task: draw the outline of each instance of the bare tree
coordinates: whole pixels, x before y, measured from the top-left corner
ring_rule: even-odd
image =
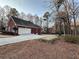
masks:
[[[19,14],[19,13],[15,8],[11,8],[10,11],[9,15],[12,16],[18,16]]]
[[[75,0],[71,0],[70,7],[71,13],[74,23],[74,34],[75,36],[77,34],[77,30],[76,21],[79,15],[79,3],[78,5],[79,2]]]
[[[77,33],[77,30],[76,21],[79,15],[79,3],[78,5],[79,2],[75,0],[65,0],[64,5],[64,9],[67,15],[67,19],[69,27],[70,29],[71,25],[70,27],[70,22],[73,18],[74,24],[74,35],[78,34]],[[68,32],[70,30],[69,28]]]
[[[39,25],[39,16],[35,15],[34,17],[33,15],[33,20],[36,25]]]
[[[27,13],[27,19],[32,22],[33,22],[33,15],[29,13],[28,15]]]
[[[67,29],[65,30],[67,30],[67,34],[71,34],[71,21],[70,17],[71,17],[70,13],[69,2],[68,0],[65,0],[63,4],[64,5],[64,9],[66,16],[67,25]]]
[[[76,20],[77,20],[79,14],[79,4],[78,3],[79,1],[76,1],[76,0],[51,0],[51,2],[50,3],[52,7],[51,7],[52,13],[54,13],[55,14],[53,11],[54,9],[56,11],[56,14],[57,16],[56,16],[55,23],[57,23],[57,21],[59,21],[59,27],[60,29],[59,29],[61,33],[61,19],[60,18],[62,17],[60,16],[59,12],[63,11],[60,8],[62,8],[65,11],[65,16],[66,16],[67,30],[68,33],[67,34],[71,34],[71,20],[73,19],[74,22],[74,34],[76,35],[77,34],[77,26],[76,26]],[[63,6],[63,7],[60,6]],[[63,8],[64,7],[64,8]],[[57,28],[57,27],[56,28]]]
[[[56,24],[58,20],[59,22],[59,33],[61,36],[61,20],[57,18],[60,18],[59,14],[60,8],[64,1],[65,0],[51,0],[52,5],[50,6],[54,6],[51,8],[54,10],[56,10],[56,14],[58,15],[55,20],[55,22]],[[52,11],[52,13],[53,13],[53,12]],[[57,27],[56,26],[56,28],[57,28]]]
[[[24,12],[21,12],[19,16],[19,18],[23,19],[28,21],[27,16]]]
[[[49,21],[47,20],[49,20],[49,16],[50,16],[49,12],[45,12],[44,16],[43,16],[45,21],[47,21],[47,33],[49,33],[48,30]]]
[[[6,5],[3,7],[5,11],[5,16],[6,16],[10,13],[11,7],[7,5]]]

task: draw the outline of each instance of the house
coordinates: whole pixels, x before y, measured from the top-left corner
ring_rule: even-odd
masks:
[[[9,33],[12,33],[20,35],[21,34],[40,34],[41,32],[41,27],[38,26],[29,21],[24,20],[13,16],[9,17],[9,18],[7,30]]]

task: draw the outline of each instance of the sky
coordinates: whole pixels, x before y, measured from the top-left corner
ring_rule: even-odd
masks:
[[[48,3],[45,2],[44,4],[44,0],[0,0],[0,6],[3,7],[6,5],[8,5],[14,8],[15,8],[20,12],[24,12],[26,14],[30,13],[34,15],[42,16],[45,11],[46,11],[48,7]]]

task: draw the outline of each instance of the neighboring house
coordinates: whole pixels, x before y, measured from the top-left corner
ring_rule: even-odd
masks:
[[[8,32],[16,34],[40,34],[41,32],[41,27],[38,26],[29,21],[28,21],[21,19],[20,19],[16,17],[12,16],[8,18],[10,19],[9,20],[7,30]]]

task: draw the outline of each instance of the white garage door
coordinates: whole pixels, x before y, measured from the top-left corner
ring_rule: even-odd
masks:
[[[19,28],[18,32],[20,35],[27,34],[31,34],[31,29],[27,28]]]

